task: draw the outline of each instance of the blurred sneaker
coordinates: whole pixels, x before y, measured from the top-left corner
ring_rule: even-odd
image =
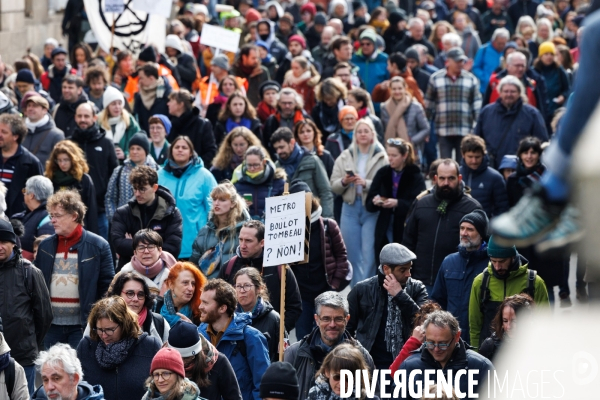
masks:
[[[574,206],[567,206],[561,215],[556,227],[543,237],[536,245],[536,249],[540,254],[548,252],[555,249],[559,249],[563,250],[567,248],[571,245],[582,239],[585,233],[580,224],[580,213]]]
[[[546,200],[544,195],[543,188],[539,186],[534,189],[525,193],[525,194],[514,207],[507,212],[497,217],[491,221],[491,229],[495,239],[501,246],[509,246],[526,247],[535,244],[557,225],[562,211],[566,204],[553,204]]]

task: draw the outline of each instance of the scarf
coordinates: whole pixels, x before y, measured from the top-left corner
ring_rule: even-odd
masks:
[[[258,105],[256,111],[257,109],[257,114],[261,121],[264,123],[269,116],[274,115],[277,113],[277,109],[271,106],[262,100]]]
[[[518,178],[518,182],[521,187],[526,188],[530,187],[536,183],[540,183],[542,174],[545,170],[545,166],[540,162],[539,162],[534,166],[530,168],[526,168],[520,160],[517,165],[516,174]]]
[[[412,102],[412,96],[406,95],[402,101],[396,102],[391,96],[384,104],[390,117],[390,118],[386,127],[384,139],[386,141],[391,138],[400,138],[405,141],[410,142],[410,138],[408,134],[406,122],[404,118],[404,115]]]
[[[140,84],[138,89],[141,99],[144,106],[148,111],[151,108],[157,98],[162,98],[165,91],[165,87],[163,78],[159,77],[157,81],[152,85],[145,88]]]
[[[213,104],[216,104],[221,105],[221,108],[224,108],[227,102],[228,98],[228,97],[221,93],[219,93],[219,94],[215,96],[213,100]]]
[[[184,166],[180,166],[174,161],[169,159],[168,163],[169,171],[172,173],[175,178],[179,178],[182,176],[192,163],[192,160],[189,160]]]
[[[299,109],[297,110],[296,110],[293,116],[293,123],[294,127],[299,121],[301,121],[305,119],[300,109]],[[278,112],[274,115],[276,115],[276,118],[280,125],[281,125],[281,122],[282,118],[280,112]]]
[[[290,73],[286,74],[285,79],[284,86],[296,86],[301,84],[311,78],[311,72],[308,70],[303,73],[298,77],[295,76],[291,70],[290,69]]]
[[[176,263],[176,259],[168,252],[162,251],[160,255],[158,260],[153,264],[149,266],[144,266],[139,259],[134,255],[131,260],[131,264],[135,271],[143,276],[148,278],[153,279],[165,268],[170,269],[168,268]]]
[[[287,173],[288,177],[293,177],[294,173],[298,167],[304,155],[304,151],[298,144],[294,144],[294,149],[288,158],[284,160],[284,159],[279,158],[279,161]]]
[[[10,351],[7,351],[7,352],[1,355],[0,356],[0,371],[4,371],[8,366],[10,361]]]
[[[112,140],[115,145],[119,145],[125,133],[126,127],[125,121],[122,116],[108,118],[108,122],[109,126],[115,126],[114,131],[107,130],[107,133],[111,131],[112,136]]]
[[[353,136],[353,131],[348,131],[350,132],[345,131],[342,127],[341,132],[342,134],[346,136],[351,140],[352,140]]]
[[[400,309],[393,301],[393,297],[387,293],[388,299],[388,304],[387,308],[388,314],[385,329],[385,339],[387,351],[391,353],[394,358],[396,357],[404,344],[404,340],[402,334],[402,314]]]
[[[26,118],[25,122],[27,127],[29,131],[34,132],[35,132],[35,129],[44,125],[47,124],[50,119],[50,118],[49,114],[46,114],[46,115],[36,122],[31,122],[29,118]]]
[[[232,118],[228,118],[225,123],[226,131],[228,133],[235,128],[240,126],[248,128],[250,130],[251,128],[252,120],[248,118],[242,117],[239,123],[235,122]]]
[[[213,367],[218,359],[219,353],[215,346],[201,334],[198,336],[200,337],[202,352],[204,354],[207,367],[203,370],[206,373],[210,372]]]
[[[52,180],[54,184],[62,188],[63,187],[71,187],[79,182],[73,176],[68,173],[62,171],[62,170],[58,169],[58,170],[53,172],[53,175]]]
[[[181,384],[183,389],[182,394],[176,399],[181,400],[194,400],[203,399],[200,396],[200,391],[195,383],[186,378]],[[156,389],[153,393],[148,387],[148,389],[142,400],[165,400],[171,398],[171,391],[162,394]]]
[[[159,313],[166,319],[170,326],[174,326],[180,319],[177,313],[183,314],[184,315],[191,320],[193,320],[192,310],[189,303],[180,308],[178,311],[175,308],[173,301],[172,295],[170,290],[167,290],[164,295],[164,303]]]
[[[235,170],[238,166],[242,164],[243,160],[243,157],[239,156],[238,155],[234,153],[230,161],[230,166],[231,170]]]
[[[252,173],[247,171],[245,161],[242,165],[242,172],[243,180],[247,182],[251,183],[255,185],[260,185],[264,183],[272,177],[274,173],[274,166],[271,161],[267,161],[267,163],[262,171],[256,173]]]
[[[358,110],[358,119],[362,119],[368,116],[369,115],[369,111],[367,107],[364,107],[360,110]]]
[[[246,75],[249,79],[256,68],[256,66],[247,66],[242,63],[241,62],[239,67],[243,74]]]
[[[142,327],[148,315],[148,309],[145,307],[144,306],[138,315],[138,323],[140,327]]]
[[[344,105],[343,100],[340,100],[336,106],[332,107],[327,106],[325,103],[321,102],[319,109],[319,116],[320,120],[325,132],[329,133],[333,133],[338,129],[339,125],[339,118],[338,120],[339,111]]]
[[[95,352],[95,356],[98,363],[103,369],[113,369],[123,363],[127,357],[130,349],[136,341],[136,338],[127,338],[114,343],[111,343],[107,345],[101,341],[99,342]]]

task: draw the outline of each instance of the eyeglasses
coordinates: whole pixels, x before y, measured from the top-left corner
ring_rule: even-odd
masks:
[[[336,324],[340,325],[346,322],[346,318],[344,317],[336,317],[334,318],[326,316],[327,317],[320,317],[321,316],[318,317],[320,321],[326,324],[330,324],[333,320]]]
[[[21,194],[25,194],[23,195],[27,194],[27,192],[26,188],[22,188],[21,192],[23,193]]]
[[[157,247],[156,245],[149,245],[145,246],[141,245],[136,247],[136,251],[142,253],[146,251],[150,252],[154,251]]]
[[[144,194],[149,188],[141,187],[143,188],[135,188],[134,186],[133,191],[136,192],[136,191],[139,192],[140,194]]]
[[[120,326],[118,326],[114,328],[93,328],[94,331],[99,335],[104,334],[108,336],[112,336],[114,333]]]
[[[246,164],[247,169],[257,169],[263,166],[262,165],[261,163],[257,164]]]
[[[437,344],[433,342],[429,341],[424,342],[424,344],[428,350],[433,351],[437,346],[440,351],[444,351],[447,350],[452,343],[452,339],[449,343],[439,343]]]
[[[357,119],[353,116],[349,116],[351,117],[346,117],[342,118],[342,121],[345,122],[355,122],[356,120]]]
[[[164,371],[166,372],[156,372],[152,374],[154,381],[158,381],[161,377],[164,380],[169,380],[173,373],[169,371]]]
[[[123,294],[129,299],[133,299],[136,295],[135,291],[131,290],[127,291],[120,292]],[[140,300],[144,300],[146,296],[144,292],[140,291],[141,292],[137,292],[137,299]]]
[[[48,214],[48,215],[50,219],[51,220],[55,219],[59,219],[63,217],[68,214]]]
[[[239,285],[241,284],[235,285],[236,290],[237,290],[243,293],[248,291],[255,285],[247,283],[248,284]]]

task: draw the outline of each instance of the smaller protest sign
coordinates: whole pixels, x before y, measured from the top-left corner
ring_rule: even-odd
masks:
[[[239,47],[240,37],[240,33],[217,26],[207,24],[203,24],[200,40],[203,45],[234,53],[236,53]]]
[[[104,12],[107,13],[116,13],[120,14],[124,12],[125,7],[124,0],[105,0],[104,7]]]

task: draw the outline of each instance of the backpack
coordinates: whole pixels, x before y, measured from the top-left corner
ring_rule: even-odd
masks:
[[[11,356],[9,359],[9,363],[8,367],[4,370],[5,376],[5,382],[7,391],[10,399],[14,398],[13,397],[14,388],[15,382],[15,362],[14,360]]]
[[[233,269],[233,267],[238,257],[235,254],[228,262],[225,271],[224,277],[226,281],[229,281],[230,276]],[[281,265],[278,265],[277,267],[279,279],[281,279]]]
[[[488,268],[486,268],[483,273],[483,277],[482,284],[480,290],[480,309],[483,314],[484,312],[484,307],[486,303],[490,300],[491,294],[489,288],[490,274]],[[535,270],[527,269],[528,277],[528,283],[526,288],[523,293],[528,294],[533,300],[535,293],[535,284],[537,273]]]

